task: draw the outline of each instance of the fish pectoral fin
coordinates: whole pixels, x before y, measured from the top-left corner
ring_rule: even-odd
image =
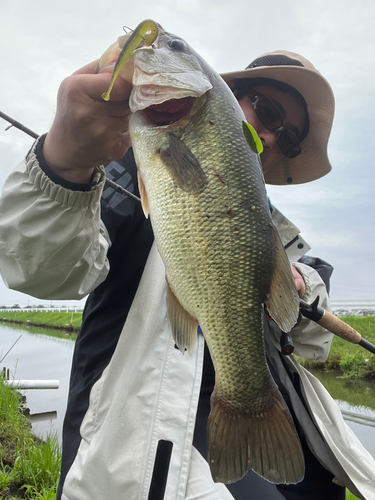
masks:
[[[143,180],[139,171],[139,169],[137,173],[138,181],[138,186],[140,194],[141,201],[141,205],[145,216],[148,219],[150,213],[148,199],[146,189]]]
[[[199,193],[203,191],[208,181],[207,177],[199,162],[195,156],[187,146],[182,141],[172,134],[169,134],[169,144],[168,148],[160,151],[160,156],[164,164],[167,168],[171,176],[177,185],[184,191],[192,193]]]
[[[179,301],[171,289],[167,280],[167,305],[168,315],[171,326],[173,336],[175,343],[181,352],[184,354],[185,348],[191,356],[196,340],[198,325],[198,321],[189,314]]]
[[[291,266],[283,246],[277,230],[273,225],[273,231],[275,246],[275,251],[276,255],[273,275],[272,277],[269,296],[265,302],[270,315],[278,325],[282,331],[289,332],[297,322],[299,311],[299,297],[296,288],[294,278],[291,271]]]
[[[216,387],[211,397],[211,411],[208,421],[208,461],[214,482],[231,483],[236,482],[247,473],[249,466],[258,474],[270,482],[277,484],[296,484],[304,478],[304,458],[299,438],[289,411],[277,388],[271,388],[255,412],[241,413],[229,407],[228,402],[219,397]]]

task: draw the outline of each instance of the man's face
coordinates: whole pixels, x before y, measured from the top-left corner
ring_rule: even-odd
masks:
[[[253,126],[262,142],[264,150],[261,156],[263,173],[267,172],[275,166],[283,157],[278,145],[277,140],[280,133],[268,130],[259,120],[249,97],[246,94],[239,102],[240,105],[245,115],[247,122]],[[262,95],[272,100],[279,110],[283,120],[283,125],[288,131],[293,132],[298,138],[305,127],[306,121],[305,112],[301,105],[295,101],[291,95],[266,86],[259,86],[254,89],[254,93],[258,92]]]

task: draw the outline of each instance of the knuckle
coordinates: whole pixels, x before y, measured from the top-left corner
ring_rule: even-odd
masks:
[[[72,112],[73,118],[76,123],[76,125],[82,127],[86,127],[88,131],[91,130],[94,132],[97,128],[93,126],[94,124],[93,120],[94,118],[87,107],[85,106],[77,106],[73,108]],[[101,135],[101,132],[98,134]]]

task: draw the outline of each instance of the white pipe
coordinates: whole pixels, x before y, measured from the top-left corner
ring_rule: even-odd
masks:
[[[5,382],[7,382],[11,387],[19,389],[59,389],[59,380],[9,380]]]
[[[56,419],[57,417],[57,412],[55,411],[51,411],[49,412],[32,414],[29,416],[31,423],[35,424],[36,423],[44,421],[51,421]]]

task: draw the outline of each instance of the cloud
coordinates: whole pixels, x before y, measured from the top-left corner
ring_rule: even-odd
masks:
[[[55,113],[57,91],[61,81],[75,70],[97,58],[121,34],[123,25],[134,27],[145,18],[153,18],[170,31],[182,37],[219,72],[238,70],[263,53],[281,48],[302,54],[311,60],[332,85],[336,100],[336,113],[329,148],[329,156],[334,169],[328,176],[305,186],[269,187],[269,193],[274,204],[300,228],[316,254],[331,261],[335,268],[334,278],[341,282],[350,272],[350,283],[366,284],[370,277],[374,278],[373,252],[374,248],[373,193],[375,174],[371,140],[374,123],[375,96],[373,90],[375,67],[371,64],[375,47],[374,24],[375,4],[365,0],[354,2],[348,0],[274,1],[253,3],[242,0],[180,0],[160,0],[129,4],[116,0],[107,4],[97,0],[65,0],[59,3],[42,0],[2,0],[0,14],[2,77],[0,81],[0,109],[39,133],[48,131]],[[3,131],[7,124],[0,119],[0,184],[30,148],[33,140],[16,130]],[[366,275],[358,271],[358,262],[367,270]]]

